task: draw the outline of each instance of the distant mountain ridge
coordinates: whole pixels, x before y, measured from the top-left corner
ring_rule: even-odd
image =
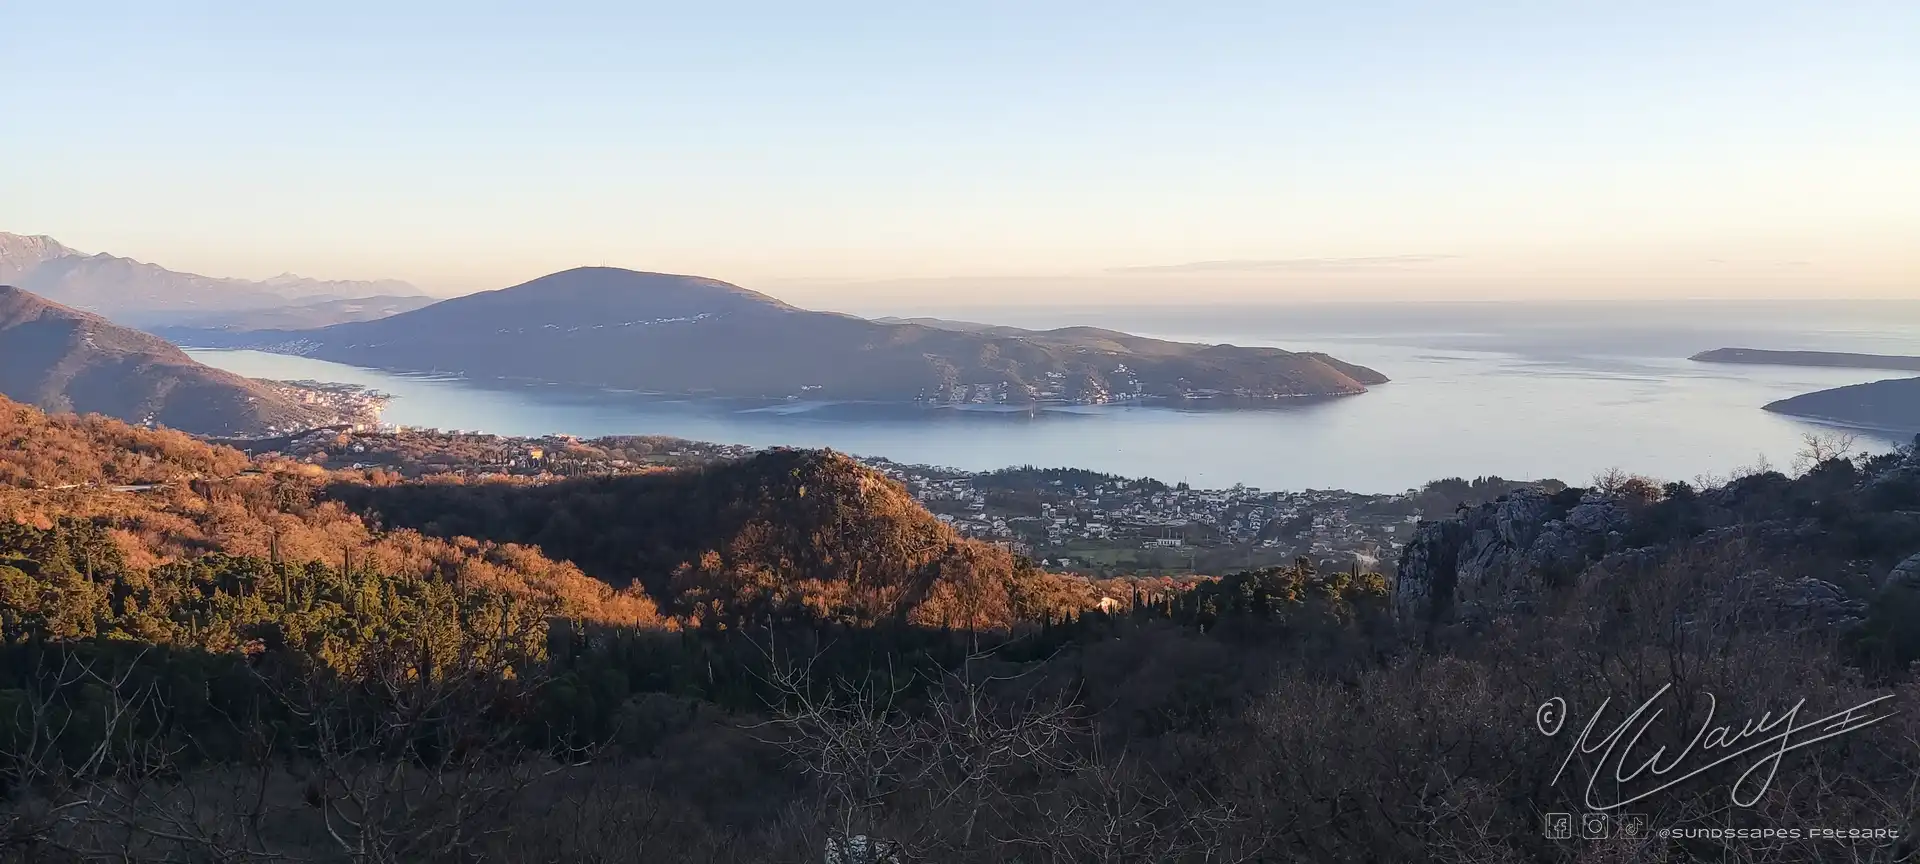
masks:
[[[995,332],[1008,333],[1032,332],[1013,327],[930,317],[900,317],[889,316],[870,319],[877,323],[893,325],[909,324],[959,332],[991,333]]]
[[[321,280],[285,274],[262,281],[205,276],[169,270],[161,266],[107,254],[86,254],[43,235],[29,236],[0,232],[0,284],[11,284],[61,304],[107,316],[120,323],[141,326],[168,324],[236,310],[255,310],[361,297],[422,295],[418,288],[397,280]]]
[[[383,319],[305,330],[240,334],[207,343],[212,347],[257,347],[356,365],[397,370],[454,372],[476,379],[520,380],[708,397],[1025,405],[1052,402],[1091,404],[1142,399],[1272,400],[1284,397],[1351,395],[1388,380],[1377,372],[1321,354],[1169,342],[1087,327],[1034,332],[1009,327],[970,332],[912,323],[884,323],[842,314],[801,309],[739,286],[698,277],[591,267],[558,272],[514,287],[456,298]]]
[[[50,237],[42,235],[27,236],[0,232],[0,284],[13,284],[21,281],[21,277],[40,265],[55,259],[86,255],[62,244]]]
[[[215,313],[166,325],[148,326],[148,331],[174,342],[190,343],[227,332],[310,329],[344,323],[373,320],[421,308],[434,302],[433,298],[422,296],[373,296],[344,299],[331,299],[269,308]]]
[[[54,412],[99,413],[135,423],[151,422],[188,432],[220,435],[247,434],[316,426],[323,415],[261,383],[197,363],[174,346],[154,336],[115,325],[103,317],[57,304],[18,288],[0,285],[0,395]]]

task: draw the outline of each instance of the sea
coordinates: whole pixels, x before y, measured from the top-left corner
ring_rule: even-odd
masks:
[[[1809,433],[1851,432],[1863,450],[1886,450],[1913,439],[1908,430],[1841,430],[1761,410],[1771,401],[1831,387],[1912,375],[1894,371],[1711,364],[1687,358],[1718,347],[1920,355],[1919,301],[1728,301],[1604,303],[1439,302],[1207,306],[928,308],[886,311],[1034,328],[1086,325],[1175,340],[1319,351],[1374,368],[1393,380],[1360,395],[1237,411],[1118,405],[1031,411],[935,409],[790,403],[772,407],[649,398],[639,394],[391,372],[258,351],[189,350],[199,361],[253,378],[334,380],[392,393],[384,418],[388,423],[520,436],[650,434],[753,446],[828,447],[858,456],[979,471],[1015,466],[1072,467],[1214,488],[1243,484],[1269,490],[1335,489],[1394,494],[1443,477],[1553,478],[1577,484],[1615,468],[1664,480],[1709,481],[1761,464],[1789,468]]]

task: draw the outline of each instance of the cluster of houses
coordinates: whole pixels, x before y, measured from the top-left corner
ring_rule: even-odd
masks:
[[[1381,557],[1396,553],[1420,518],[1408,495],[1367,495],[1337,490],[1271,492],[1242,485],[1224,489],[1200,489],[1113,477],[1083,484],[1038,473],[1025,485],[1009,473],[975,474],[882,462],[874,466],[898,480],[942,520],[969,535],[1042,552],[1092,545],[1139,548],[1242,547],[1289,550],[1293,554],[1323,556],[1343,553]]]
[[[1144,394],[1144,386],[1129,367],[1123,363],[1117,365],[1104,383],[1096,376],[1087,376],[1070,382],[1067,373],[1059,371],[1046,372],[1037,383],[1024,383],[1016,386],[1005,380],[984,383],[954,382],[921,394],[919,402],[935,404],[1064,404],[1096,405],[1135,400]]]

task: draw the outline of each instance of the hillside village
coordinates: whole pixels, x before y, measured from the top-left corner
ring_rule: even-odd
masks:
[[[691,441],[661,436],[611,436],[587,440],[562,434],[533,437],[502,436],[472,431],[400,426],[367,427],[342,425],[317,429],[284,438],[223,442],[256,456],[277,454],[333,470],[385,470],[407,477],[438,475],[474,480],[602,476],[688,466],[751,455],[756,448]]]
[[[333,425],[345,425],[364,431],[378,428],[381,423],[381,413],[392,398],[389,394],[364,386],[302,379],[281,381],[262,379],[262,383],[286,397],[290,400],[331,415]]]
[[[989,472],[971,472],[878,459],[862,460],[902,484],[924,506],[965,535],[1001,543],[1049,568],[1097,575],[1215,573],[1309,559],[1324,566],[1374,568],[1395,558],[1419,519],[1447,517],[1470,493],[1436,494],[1432,488],[1384,496],[1333,490],[1270,491],[1242,485],[1212,490],[1070,469],[1015,468]],[[372,432],[334,426],[287,438],[231,443],[256,455],[276,453],[333,470],[391,471],[404,477],[443,476],[481,481],[618,475],[701,465],[750,456],[757,448],[654,436],[618,436],[590,439],[561,435],[514,437],[463,431],[394,427]],[[1500,481],[1474,500],[1502,492],[1511,485]]]
[[[1243,485],[1222,489],[1206,489],[1071,470],[1023,468],[976,473],[869,460],[870,464],[899,481],[937,516],[968,535],[1005,542],[1052,567],[1092,572],[1218,570],[1290,561],[1302,557],[1343,566],[1357,562],[1364,570],[1394,557],[1422,514],[1412,494],[1368,495],[1337,490],[1269,491]]]
[[[953,381],[931,391],[922,391],[915,401],[923,404],[970,405],[1065,405],[1100,405],[1140,400],[1146,396],[1146,387],[1125,363],[1118,363],[1111,374],[1114,387],[1093,376],[1069,380],[1065,372],[1051,371],[1042,374],[1040,383],[1021,383],[1016,385],[1006,380],[981,383]]]

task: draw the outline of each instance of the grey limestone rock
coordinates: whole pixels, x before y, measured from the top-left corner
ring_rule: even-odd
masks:
[[[1395,581],[1395,600],[1403,617],[1432,620],[1451,615],[1472,616],[1530,601],[1550,582],[1572,578],[1608,547],[1607,535],[1625,522],[1616,503],[1592,499],[1573,508],[1583,514],[1578,524],[1560,514],[1552,497],[1536,489],[1521,489],[1499,501],[1466,510],[1454,519],[1423,523],[1405,548]]]
[[[1906,559],[1891,570],[1883,583],[1883,588],[1898,587],[1920,590],[1920,553]]]

